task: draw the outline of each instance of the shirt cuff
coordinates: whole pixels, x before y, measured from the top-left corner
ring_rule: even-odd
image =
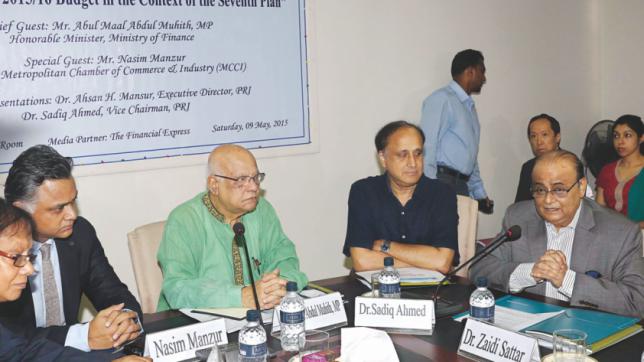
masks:
[[[533,286],[537,284],[536,280],[531,276],[531,271],[535,263],[522,263],[517,266],[510,276],[508,286],[510,291],[514,293],[519,292],[524,289],[528,287]]]
[[[568,268],[565,275],[561,286],[558,290],[558,292],[564,295],[568,298],[570,299],[572,295],[575,280],[576,276],[576,272],[569,269]]]
[[[71,325],[66,336],[65,345],[66,346],[75,348],[85,352],[91,352],[88,341],[89,323],[85,323],[81,324]]]

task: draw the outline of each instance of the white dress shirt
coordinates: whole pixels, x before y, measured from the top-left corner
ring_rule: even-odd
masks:
[[[550,223],[545,221],[547,240],[547,250],[558,250],[564,253],[568,267],[561,286],[557,288],[550,282],[546,280],[546,296],[548,297],[566,301],[570,300],[573,290],[576,275],[575,271],[570,269],[570,263],[575,232],[581,209],[581,204],[577,210],[573,219],[569,225],[561,228],[558,232],[555,226]],[[536,285],[537,281],[531,276],[531,272],[535,263],[522,263],[516,267],[510,276],[509,283],[509,288],[511,292],[515,293],[532,286]]]

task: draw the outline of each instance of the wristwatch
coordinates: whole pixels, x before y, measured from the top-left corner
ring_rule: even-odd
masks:
[[[383,240],[383,243],[381,244],[380,251],[384,253],[388,253],[390,249],[390,243],[392,243],[388,240]]]

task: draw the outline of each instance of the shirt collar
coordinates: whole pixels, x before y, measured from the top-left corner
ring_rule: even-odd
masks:
[[[47,240],[43,242],[35,241],[32,243],[32,247],[31,250],[35,251],[39,251],[42,245],[45,244],[54,245],[54,240],[50,238],[50,239]]]
[[[581,202],[570,224],[564,227],[560,228],[560,233],[562,229],[571,229],[569,230],[575,231],[580,215],[581,210],[583,206]],[[546,221],[545,220],[546,229],[552,231],[552,232],[556,232],[556,227],[552,224]]]
[[[202,201],[205,206],[211,215],[217,220],[225,224],[225,218],[223,214],[218,211],[212,203],[209,197],[209,192],[205,192],[202,198]]]
[[[464,91],[463,89],[456,81],[452,80],[449,84],[449,86],[456,94],[460,102],[465,104],[472,105],[474,104],[473,98]]]

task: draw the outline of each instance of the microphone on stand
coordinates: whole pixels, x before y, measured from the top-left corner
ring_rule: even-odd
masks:
[[[440,287],[460,270],[467,265],[471,264],[474,265],[494,250],[507,241],[513,241],[519,239],[521,236],[521,229],[519,225],[514,225],[498,237],[468,260],[450,272],[446,274],[444,278],[439,283],[432,297],[436,309]]]
[[[258,295],[253,274],[246,240],[244,235],[245,231],[245,226],[240,222],[238,222],[233,225],[233,230],[235,235],[234,238],[238,246],[245,250],[246,262],[248,268],[248,272],[250,277],[251,285],[255,303],[259,316],[260,325],[264,325],[261,313],[261,310],[258,298]]]

